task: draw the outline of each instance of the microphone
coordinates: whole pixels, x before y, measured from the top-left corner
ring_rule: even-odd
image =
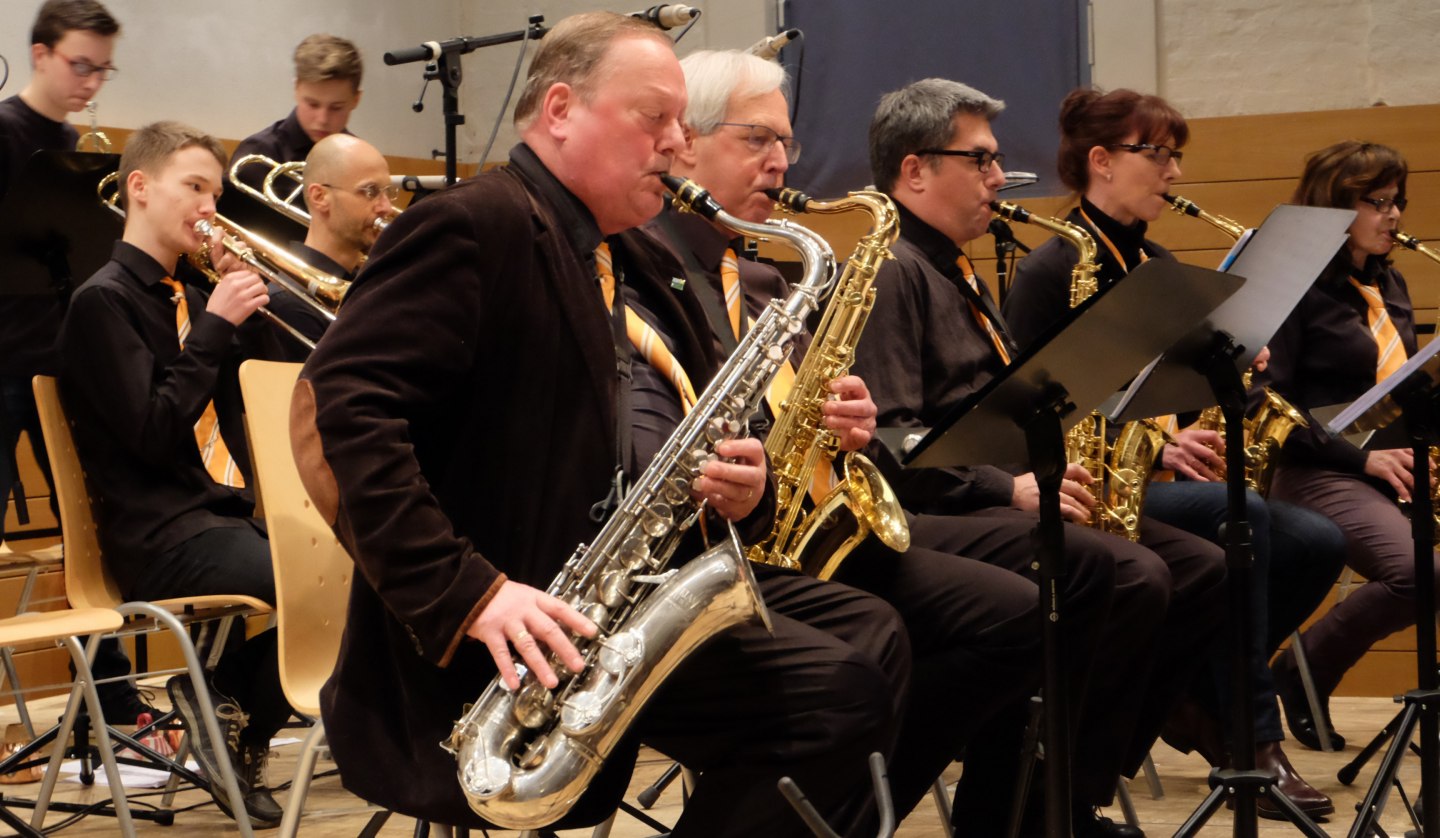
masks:
[[[798,29],[786,29],[774,35],[763,38],[748,48],[746,52],[766,60],[774,60],[782,48],[792,41],[802,37],[803,33]]]
[[[445,175],[391,175],[391,184],[409,192],[428,191],[436,191],[446,188]]]
[[[1032,185],[1038,182],[1038,174],[1031,172],[1024,172],[1015,171],[1011,172],[1006,172],[1006,183],[999,187],[997,191],[1001,191],[1024,186]]]
[[[631,17],[643,19],[663,29],[667,30],[686,25],[701,14],[701,9],[681,4],[659,4],[645,10],[630,13]]]

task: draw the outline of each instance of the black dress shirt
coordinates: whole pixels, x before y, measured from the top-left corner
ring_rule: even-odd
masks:
[[[110,261],[75,292],[61,333],[62,361],[59,384],[88,481],[102,550],[123,592],[155,558],[208,528],[252,525],[253,504],[248,490],[235,490],[212,481],[197,449],[194,426],[213,398],[226,444],[249,484],[251,474],[243,435],[234,348],[235,326],[206,310],[206,292],[187,285],[185,290],[192,327],[182,351],[176,331],[176,309],[163,267],[141,250],[125,242],[117,242]]]
[[[1267,369],[1255,377],[1252,401],[1261,386],[1268,385],[1301,410],[1351,402],[1375,384],[1378,349],[1368,325],[1368,305],[1361,293],[1348,282],[1345,266],[1336,262],[1329,267],[1304,295],[1269,344],[1271,355]],[[1281,463],[1310,465],[1358,474],[1362,474],[1367,454],[1342,438],[1331,438],[1322,430],[1322,423],[1312,420],[1310,429],[1298,428],[1287,438]],[[1394,267],[1372,258],[1364,272],[1366,282],[1378,286],[1408,357],[1417,351],[1413,309],[1404,278]]]
[[[239,159],[250,154],[262,154],[279,163],[304,161],[315,144],[299,123],[296,111],[292,109],[289,115],[241,141],[237,146],[230,162],[232,166]],[[257,190],[261,189],[266,172],[263,166],[246,166],[240,173],[240,180]]]
[[[901,237],[892,248],[895,258],[882,264],[876,278],[876,300],[858,347],[852,372],[864,378],[878,407],[878,427],[934,427],[958,403],[985,384],[1005,366],[987,332],[969,308],[973,294],[956,264],[960,248],[897,202],[901,218]],[[922,514],[953,514],[1012,503],[1014,476],[997,467],[902,469],[879,443],[873,442],[867,452],[880,466],[907,510]],[[1006,325],[996,316],[997,329]]]
[[[1003,307],[1003,314],[1011,335],[1022,349],[1027,347],[1057,323],[1065,319],[1070,309],[1070,282],[1072,269],[1078,262],[1078,251],[1069,242],[1057,236],[1037,247],[1018,264],[1011,287]],[[1143,258],[1174,259],[1169,251],[1146,237],[1147,225],[1142,220],[1127,226],[1108,216],[1082,197],[1080,207],[1071,211],[1064,219],[1087,230],[1096,241],[1098,268],[1096,278],[1099,289],[1107,288],[1139,265]],[[1123,259],[1123,264],[1104,244],[1097,232],[1104,234],[1116,248]],[[1095,224],[1086,223],[1085,215]]]
[[[5,296],[5,278],[0,265],[0,376],[27,378],[37,373],[54,374],[56,365],[54,346],[63,315],[63,304],[54,296]],[[57,122],[33,110],[18,94],[0,102],[0,199],[4,199],[11,185],[31,156],[41,150],[74,150],[78,137],[76,129],[67,122]]]

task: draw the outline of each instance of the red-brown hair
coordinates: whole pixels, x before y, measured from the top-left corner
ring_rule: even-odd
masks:
[[[1188,142],[1188,126],[1183,116],[1161,97],[1121,88],[1105,93],[1093,89],[1079,88],[1068,94],[1061,106],[1059,123],[1061,134],[1057,165],[1061,181],[1077,193],[1084,193],[1089,186],[1089,152],[1095,146],[1110,146],[1124,141],[1127,136],[1137,133],[1142,143],[1173,144],[1176,149]]]

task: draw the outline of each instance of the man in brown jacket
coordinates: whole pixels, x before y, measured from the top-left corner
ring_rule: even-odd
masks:
[[[641,234],[622,234],[660,211],[663,173],[680,143],[685,83],[669,41],[657,30],[619,14],[593,13],[568,18],[546,34],[515,112],[523,141],[504,166],[429,199],[402,214],[387,230],[297,387],[293,417],[296,451],[309,490],[359,567],[337,668],[322,697],[327,734],[347,789],[392,809],[444,823],[480,826],[456,783],[456,762],[439,747],[462,712],[497,674],[514,685],[516,653],[547,687],[557,683],[545,653],[572,669],[582,662],[569,638],[596,629],[565,603],[542,592],[577,545],[596,534],[591,508],[607,497],[617,467],[636,476],[672,430],[683,407],[656,367],[615,336],[598,286],[594,250],[608,243],[625,303],[654,329],[699,391],[718,366],[699,301],[670,281],[680,267]],[[865,755],[889,749],[909,674],[909,643],[895,610],[860,590],[757,567],[774,632],[750,624],[728,631],[685,661],[661,686],[569,819],[571,824],[604,816],[628,777],[635,741],[647,743],[701,773],[674,835],[808,835],[774,787],[779,776],[793,776],[825,816],[848,834],[861,834],[870,801]],[[774,505],[761,446],[754,439],[725,442],[694,487],[716,512],[752,536],[768,525]]]

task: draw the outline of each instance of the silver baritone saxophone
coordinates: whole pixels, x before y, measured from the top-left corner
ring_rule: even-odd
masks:
[[[668,567],[681,536],[705,511],[689,491],[718,442],[740,436],[745,418],[754,413],[809,315],[834,283],[835,261],[829,246],[815,233],[785,220],[750,225],[725,213],[703,189],[688,181],[664,176],[679,205],[746,234],[783,239],[799,251],[806,273],[787,298],[770,303],[590,544],[579,546],[547,590],[593,620],[600,629],[594,639],[573,638],[586,663],[582,672],[571,674],[551,655],[560,683],[548,691],[531,673],[523,673],[519,689],[511,693],[497,676],[456,724],[444,747],[456,756],[460,786],[473,809],[486,821],[510,829],[530,829],[554,823],[571,809],[650,696],[685,657],[710,638],[737,624],[768,619],[749,565],[732,528],[728,539],[678,567]]]

